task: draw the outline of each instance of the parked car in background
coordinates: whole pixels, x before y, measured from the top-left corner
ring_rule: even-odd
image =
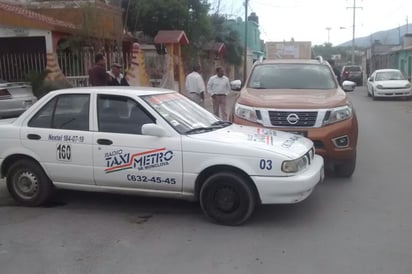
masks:
[[[15,117],[18,116],[30,107],[37,100],[32,91],[32,87],[27,83],[15,82],[7,82],[0,79],[0,119],[3,118]]]
[[[368,96],[370,96],[374,99],[381,97],[404,97],[410,99],[412,95],[412,88],[411,84],[403,74],[400,70],[394,69],[382,69],[374,71],[368,79],[367,84]]]
[[[339,177],[350,177],[355,170],[358,133],[358,122],[353,106],[349,98],[339,84],[331,67],[328,62],[321,60],[302,60],[297,59],[289,60],[278,59],[276,60],[267,60],[255,63],[247,80],[238,97],[230,116],[231,121],[238,124],[261,127],[286,131],[305,136],[311,139],[315,143],[316,152],[324,157],[327,164],[332,168]],[[345,91],[353,91],[356,84],[350,81],[344,81],[342,86]]]
[[[347,80],[355,82],[358,86],[362,86],[363,84],[363,76],[362,67],[358,65],[346,65],[348,66],[343,66],[341,72],[341,82],[342,82]]]
[[[47,94],[17,119],[5,119],[0,122],[0,177],[7,177],[7,185],[12,197],[21,204],[29,206],[41,205],[49,199],[54,187],[93,191],[119,192],[199,201],[206,216],[218,223],[229,225],[237,225],[246,221],[259,204],[283,204],[300,202],[309,196],[316,185],[323,180],[323,158],[315,153],[312,141],[304,137],[284,132],[253,127],[234,125],[227,121],[223,121],[182,95],[174,91],[151,88],[121,87],[95,87],[53,91]]]

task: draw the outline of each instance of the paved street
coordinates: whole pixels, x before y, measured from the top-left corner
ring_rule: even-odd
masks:
[[[250,221],[241,227],[228,227],[212,224],[205,219],[198,204],[182,201],[69,191],[59,191],[48,206],[40,208],[17,207],[9,197],[4,185],[0,185],[0,273],[10,274],[117,273],[144,273],[199,274],[208,273],[329,274],[412,274],[412,184],[411,180],[412,130],[412,101],[393,100],[375,101],[366,96],[366,88],[358,88],[350,95],[357,110],[360,126],[360,134],[357,169],[351,180],[328,177],[306,201],[295,205],[277,205],[260,207]]]

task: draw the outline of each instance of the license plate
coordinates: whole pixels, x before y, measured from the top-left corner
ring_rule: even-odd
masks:
[[[302,136],[307,137],[307,131],[287,131],[287,132],[298,135]]]

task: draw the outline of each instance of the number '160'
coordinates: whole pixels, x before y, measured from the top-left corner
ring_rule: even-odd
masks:
[[[57,156],[58,160],[69,161],[71,160],[71,146],[69,145],[65,145],[59,144],[57,147]]]
[[[264,169],[268,170],[272,170],[272,160],[267,160],[263,159],[261,160],[260,161],[260,169],[264,170]]]

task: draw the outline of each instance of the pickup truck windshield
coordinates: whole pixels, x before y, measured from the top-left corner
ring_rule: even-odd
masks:
[[[334,79],[333,72],[326,65],[310,64],[296,64],[281,63],[277,64],[265,64],[256,66],[252,72],[250,79],[248,83],[248,87],[254,89],[271,89],[269,90],[278,89],[334,89],[337,87]]]

